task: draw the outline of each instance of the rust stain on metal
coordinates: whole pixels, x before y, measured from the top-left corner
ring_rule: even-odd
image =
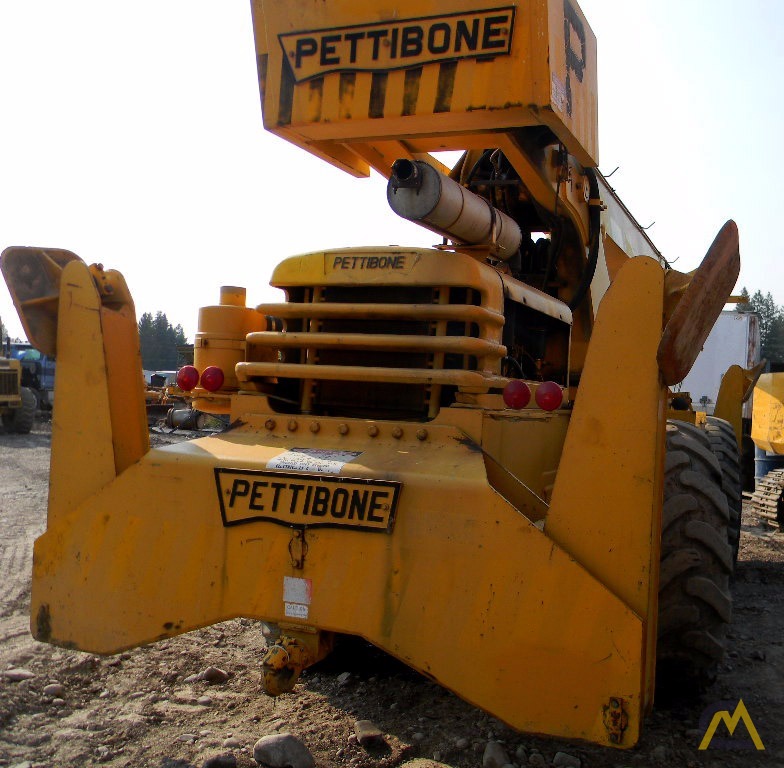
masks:
[[[469,437],[465,435],[461,435],[453,438],[457,443],[465,447],[470,451],[476,453],[482,453],[482,447],[475,442]]]
[[[628,716],[623,706],[623,699],[618,697],[614,697],[609,700],[608,705],[603,706],[603,722],[608,734],[610,741],[615,744],[620,744],[623,738],[623,734],[627,727],[628,723]]]
[[[49,606],[48,604],[42,604],[39,608],[36,618],[36,630],[35,635],[36,639],[42,642],[49,642],[51,639],[51,618]]]

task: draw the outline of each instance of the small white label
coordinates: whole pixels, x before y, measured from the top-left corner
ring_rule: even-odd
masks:
[[[340,472],[343,466],[360,456],[362,452],[303,448],[293,448],[270,460],[266,465],[267,469],[336,474]]]
[[[304,604],[286,602],[284,612],[286,617],[303,619],[307,619],[309,614],[309,609],[308,605],[302,605]]]
[[[312,600],[312,580],[294,577],[284,576],[283,593],[283,599],[287,602],[309,605]]]
[[[551,102],[559,111],[564,112],[566,111],[567,103],[567,97],[565,84],[560,79],[553,71],[551,79]]]

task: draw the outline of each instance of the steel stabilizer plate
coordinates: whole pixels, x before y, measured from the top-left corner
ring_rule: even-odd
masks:
[[[640,726],[643,624],[638,616],[489,486],[482,456],[453,426],[430,427],[431,442],[401,444],[393,455],[383,446],[363,443],[337,474],[316,473],[295,480],[267,469],[287,445],[258,445],[258,430],[249,425],[210,437],[154,450],[77,508],[54,521],[36,543],[33,592],[33,634],[50,642],[98,653],[111,653],[241,615],[292,626],[353,634],[363,637],[520,730],[612,743],[603,722],[603,707],[612,696],[622,698],[629,716],[623,746],[634,744]],[[290,550],[293,529],[279,520],[249,519],[229,526],[216,493],[216,469],[229,467],[240,477],[257,470],[264,473],[254,504],[270,512],[278,482],[302,485],[301,495],[322,485],[359,491],[380,492],[374,514],[382,519],[398,489],[393,528],[312,527],[297,520],[308,553],[296,568]]]

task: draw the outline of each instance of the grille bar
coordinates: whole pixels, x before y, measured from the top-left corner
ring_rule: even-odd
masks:
[[[19,395],[18,372],[12,369],[13,370],[0,370],[0,395]]]
[[[340,349],[423,352],[427,353],[438,352],[500,358],[505,356],[507,352],[505,346],[486,339],[457,336],[389,336],[381,334],[341,333],[275,332],[266,331],[247,334],[246,341],[249,346],[280,348]]]
[[[397,368],[265,362],[240,362],[234,367],[239,382],[248,382],[257,377],[267,378],[318,379],[352,381],[380,381],[405,384],[430,384],[451,385],[466,389],[486,390],[490,388],[503,388],[509,379],[501,376],[475,371],[448,369],[433,370],[429,369]]]
[[[285,319],[390,319],[420,321],[441,321],[468,322],[502,327],[504,323],[504,315],[481,306],[450,304],[360,304],[338,303],[290,303],[261,304],[255,308],[262,314]]]

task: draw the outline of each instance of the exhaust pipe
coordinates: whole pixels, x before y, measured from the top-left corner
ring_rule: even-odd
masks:
[[[392,165],[392,173],[387,186],[387,199],[392,210],[403,218],[418,223],[458,244],[480,245],[489,244],[493,249],[494,256],[507,261],[518,251],[522,238],[520,229],[513,219],[497,209],[482,197],[473,193],[425,162],[399,159]]]

